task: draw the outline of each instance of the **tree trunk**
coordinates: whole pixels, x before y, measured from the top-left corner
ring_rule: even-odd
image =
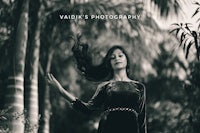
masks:
[[[40,105],[41,114],[40,125],[39,129],[39,133],[49,133],[50,131],[50,121],[51,109],[50,96],[50,92],[49,87],[47,82],[45,81],[44,89],[43,92],[44,90],[43,94],[42,105]],[[52,61],[53,56],[54,52],[53,50],[48,50],[51,52],[48,52],[47,63],[45,71],[46,74],[50,72]]]
[[[23,3],[22,10],[20,15],[15,37],[15,44],[13,44],[13,52],[12,63],[12,70],[10,70],[11,74],[8,78],[8,83],[7,90],[5,98],[5,108],[11,107],[8,114],[11,119],[6,123],[11,133],[23,133],[24,131],[24,119],[23,115],[24,105],[24,75],[25,59],[27,42],[28,34],[28,16],[29,4],[29,0],[24,0]]]
[[[38,73],[40,46],[40,36],[42,20],[42,17],[43,7],[41,3],[37,13],[37,18],[34,20],[37,20],[36,23],[33,35],[33,39],[31,43],[30,50],[30,58],[28,59],[28,63],[26,69],[29,71],[27,76],[25,76],[29,78],[25,78],[25,103],[26,115],[25,132],[30,133],[28,132],[37,133],[38,127],[39,113],[38,92]]]

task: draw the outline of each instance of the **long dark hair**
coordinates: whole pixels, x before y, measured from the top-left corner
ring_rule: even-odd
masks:
[[[102,64],[96,65],[95,66],[92,62],[92,58],[89,52],[88,51],[89,48],[87,44],[83,44],[79,45],[75,45],[72,49],[77,65],[77,67],[85,78],[88,80],[93,81],[103,81],[110,80],[113,76],[113,70],[110,62],[111,58],[111,56],[116,49],[118,49],[122,51],[126,57],[127,61],[127,64],[126,69],[128,77],[130,77],[129,73],[130,67],[130,60],[127,53],[123,47],[116,45],[110,48],[107,53],[105,57],[103,59],[101,63]]]

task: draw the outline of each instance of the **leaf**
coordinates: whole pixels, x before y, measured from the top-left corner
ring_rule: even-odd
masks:
[[[198,60],[199,60],[199,51],[198,40],[197,36],[198,36],[196,31],[192,31],[192,34],[194,38],[196,50],[197,51],[196,55]]]
[[[179,47],[183,45],[183,50],[185,51],[187,45],[191,42],[193,41],[189,39],[191,38],[185,38],[179,46]]]
[[[197,36],[198,36],[196,31],[192,31],[192,33],[191,33],[195,40],[196,38],[197,40]]]
[[[185,50],[187,43],[189,39],[190,38],[185,38],[187,39],[184,39],[183,43],[182,41],[183,47],[184,51]]]
[[[180,30],[180,28],[179,28],[176,33],[176,35],[177,37]]]
[[[192,16],[193,18],[199,11],[200,7],[198,7],[195,12]]]
[[[189,54],[189,50],[191,47],[193,43],[190,42],[187,47],[185,58],[187,59]]]
[[[197,5],[200,6],[200,3],[198,2],[193,3]]]
[[[179,47],[181,46],[183,41],[185,38],[186,33],[185,35],[184,31],[181,35],[180,42],[181,40]]]
[[[197,56],[198,62],[200,59],[199,60],[200,57],[200,45],[197,49]]]
[[[200,18],[198,18],[196,22],[198,23],[200,20]]]
[[[184,43],[183,48],[184,52],[185,51],[186,45],[186,43]]]
[[[174,32],[175,31],[179,30],[181,28],[177,28],[173,29],[169,32],[170,34]]]
[[[190,26],[192,26],[192,23],[185,23],[185,25]]]
[[[200,28],[200,23],[198,26],[198,31]]]
[[[185,27],[191,34],[191,31],[188,25],[191,23],[187,23],[186,22]]]
[[[174,25],[179,27],[181,26],[177,23],[173,23],[172,25]]]

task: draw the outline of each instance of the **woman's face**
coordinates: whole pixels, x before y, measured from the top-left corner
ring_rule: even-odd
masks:
[[[120,49],[116,49],[116,51],[115,49],[113,53],[112,53],[110,62],[113,70],[116,71],[114,70],[126,69],[127,63],[127,59],[125,55]]]

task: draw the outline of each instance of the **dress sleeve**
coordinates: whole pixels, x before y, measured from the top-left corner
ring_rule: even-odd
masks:
[[[139,113],[138,117],[139,127],[139,133],[147,133],[147,129],[146,116],[146,89],[144,85],[142,84],[138,85],[140,86],[141,96],[140,94],[139,105]]]
[[[101,84],[100,85],[99,84],[95,93],[91,99],[87,102],[83,102],[83,101],[77,98],[76,100],[72,102],[72,107],[76,110],[86,114],[91,114],[93,111],[98,110],[102,107],[103,104],[106,97],[106,86],[108,85]]]

